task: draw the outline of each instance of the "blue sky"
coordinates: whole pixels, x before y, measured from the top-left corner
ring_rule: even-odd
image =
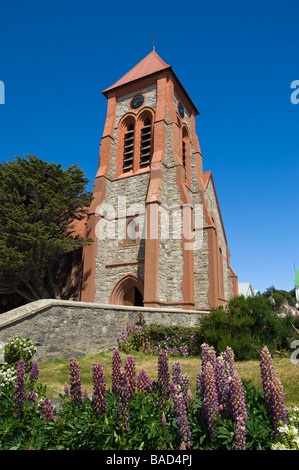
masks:
[[[193,0],[183,3],[176,0],[113,2],[66,0],[18,0],[8,1],[0,0],[0,79],[5,85],[5,104],[0,106],[0,160],[9,161],[16,155],[34,154],[45,160],[62,164],[65,169],[75,162],[84,170],[92,188],[98,164],[99,146],[106,115],[106,99],[100,92],[113,84],[152,50],[152,35],[156,37],[156,52],[172,67],[200,112],[195,124],[203,156],[203,171],[212,170],[231,254],[231,263],[242,283],[248,281],[261,292],[271,285],[279,289],[292,290],[295,266],[299,268],[298,238],[299,106],[291,103],[291,82],[299,79],[299,0],[203,1]]]

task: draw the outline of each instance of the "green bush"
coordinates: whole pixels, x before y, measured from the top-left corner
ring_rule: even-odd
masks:
[[[210,314],[201,320],[201,328],[196,340],[200,343],[207,343],[213,346],[219,354],[224,350],[226,346],[230,346],[234,351],[237,360],[247,360],[259,358],[260,349],[267,345],[270,351],[288,350],[292,341],[299,337],[294,327],[297,323],[298,319],[289,315],[283,318],[277,316],[273,309],[271,301],[263,296],[249,297],[240,296],[232,298],[226,308],[220,307],[212,310]]]

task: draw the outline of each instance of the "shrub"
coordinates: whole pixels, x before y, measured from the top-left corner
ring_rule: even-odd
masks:
[[[262,296],[250,297],[245,299],[243,295],[230,300],[226,309],[220,307],[212,310],[210,314],[201,320],[201,328],[196,340],[200,343],[208,343],[215,347],[216,351],[219,353],[224,350],[227,345],[233,348],[237,360],[257,359],[261,350],[266,343],[271,351],[289,349],[292,340],[299,336],[294,327],[297,321],[296,317],[288,315],[284,318],[278,317],[272,308],[272,304],[270,300]]]

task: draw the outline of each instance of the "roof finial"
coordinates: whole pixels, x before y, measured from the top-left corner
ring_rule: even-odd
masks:
[[[155,37],[153,34],[153,51],[155,51]]]

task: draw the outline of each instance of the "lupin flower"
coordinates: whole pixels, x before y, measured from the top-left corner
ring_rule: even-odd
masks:
[[[215,373],[214,369],[211,363],[209,361],[206,365],[204,375],[204,393],[203,410],[205,419],[207,420],[208,428],[211,437],[214,433],[216,428],[217,420],[217,416],[216,416],[219,412],[219,406],[216,386]]]
[[[186,401],[188,391],[190,388],[190,380],[187,374],[186,374],[182,376],[181,381],[181,387],[183,395]]]
[[[38,380],[39,372],[38,364],[36,360],[33,363],[30,373],[30,377],[31,379],[36,381]]]
[[[170,377],[168,365],[168,357],[167,352],[163,350],[159,352],[158,361],[158,379],[159,391],[158,406],[164,407],[167,402],[169,397],[170,380]]]
[[[44,420],[52,420],[54,419],[54,415],[52,406],[50,400],[47,398],[46,398],[43,403],[42,409],[43,411]]]
[[[284,402],[284,395],[282,383],[275,376],[272,358],[268,349],[265,345],[260,355],[260,367],[263,387],[265,403],[268,412],[272,415],[274,431],[274,435],[276,438],[280,438],[279,427],[281,422],[287,426],[287,411]]]
[[[226,368],[223,356],[221,355],[216,358],[216,366],[215,371],[216,385],[218,398],[219,406],[221,406],[221,411],[223,411],[223,414],[227,414],[229,407],[229,386],[228,375],[226,372]]]
[[[127,378],[125,373],[121,373],[119,382],[118,403],[118,420],[119,428],[123,430],[128,430],[129,426],[129,403],[130,393],[128,387]]]
[[[265,404],[268,412],[272,413],[272,389],[275,378],[275,374],[273,364],[272,357],[266,345],[261,352],[260,357],[260,368],[263,388],[264,394]]]
[[[216,362],[216,352],[213,346],[209,346],[208,344],[204,343],[201,346],[201,353],[202,365],[202,369],[203,371],[205,367],[208,362],[215,368]]]
[[[66,383],[64,386],[64,393],[67,395],[69,395],[69,388]]]
[[[243,385],[238,373],[236,371],[232,379],[230,390],[232,392],[230,393],[232,416],[235,421],[241,416],[243,416],[246,423],[247,419],[247,413]]]
[[[245,399],[244,391],[243,387],[242,382],[237,372],[235,372],[231,383],[230,390],[230,394],[232,417],[236,424],[235,431],[235,439],[234,450],[246,450],[246,433],[247,413]]]
[[[141,370],[138,377],[137,384],[137,388],[142,394],[146,394],[149,387],[149,379],[144,369],[141,369]]]
[[[130,397],[134,397],[135,393],[136,385],[136,365],[135,360],[131,357],[133,356],[129,355],[126,360],[125,367],[124,367],[127,378]]]
[[[104,375],[103,367],[101,363],[94,363],[93,366],[93,390],[92,403],[93,409],[96,414],[100,414],[106,411],[106,407],[106,389],[105,391],[106,381]]]
[[[80,375],[80,368],[76,358],[72,358],[70,361],[70,379],[71,383],[70,388],[70,393],[71,399],[77,403],[77,404],[81,404],[82,402],[81,380]]]
[[[26,394],[26,399],[30,401],[31,402],[36,402],[36,392],[34,391],[30,391],[30,392]]]
[[[243,417],[239,417],[237,420],[235,429],[234,433],[235,439],[233,450],[246,450],[246,423]]]
[[[287,415],[287,410],[285,406],[285,397],[281,381],[277,378],[274,378],[273,384],[271,388],[272,400],[272,413],[274,432],[274,437],[281,438],[279,428],[281,424],[286,425],[288,424]]]
[[[181,376],[182,370],[180,362],[175,362],[172,366],[172,381],[174,385],[181,385]]]
[[[16,376],[16,380],[14,392],[14,399],[16,407],[19,413],[21,413],[23,406],[24,393],[25,373],[25,364],[23,360],[20,360],[17,365]]]
[[[164,428],[167,424],[165,413],[163,411],[162,416],[162,418],[161,423]]]
[[[228,377],[229,383],[234,375],[235,370],[234,365],[234,352],[232,348],[228,346],[227,346],[222,356],[224,360]]]
[[[176,417],[176,423],[178,427],[178,432],[181,439],[181,444],[184,443],[187,448],[191,448],[193,444],[192,437],[189,425],[185,400],[180,386],[175,386],[175,391],[173,394],[173,402],[174,410]]]
[[[204,385],[205,381],[204,379],[205,373],[205,369],[208,362],[211,364],[214,369],[215,369],[216,365],[216,352],[213,346],[209,346],[208,344],[204,343],[201,346],[201,372],[199,378],[201,382],[200,386],[197,387],[204,393]]]
[[[114,351],[112,361],[112,391],[118,392],[120,383],[121,371],[122,360],[118,349],[116,348]]]

